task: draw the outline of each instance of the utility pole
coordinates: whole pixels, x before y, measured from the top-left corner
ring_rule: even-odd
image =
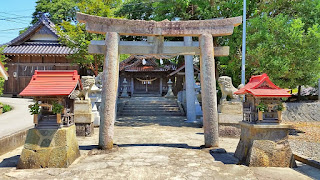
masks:
[[[246,0],[243,0],[243,27],[242,44],[242,58],[241,75],[241,84],[245,85],[245,59],[246,43]]]

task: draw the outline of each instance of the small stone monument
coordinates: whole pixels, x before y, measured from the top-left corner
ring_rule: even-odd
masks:
[[[128,87],[126,78],[125,77],[122,83],[123,84],[123,88],[121,96],[122,97],[126,98],[129,97],[127,90]]]
[[[168,90],[166,95],[164,96],[167,98],[174,98],[175,97],[172,90],[172,85],[173,83],[170,78],[167,83],[168,85]]]
[[[17,167],[19,169],[50,168],[65,168],[72,164],[73,161],[80,156],[79,148],[76,136],[74,121],[74,116],[73,112],[74,100],[70,99],[70,94],[76,90],[81,90],[80,83],[80,77],[77,73],[77,71],[42,71],[36,70],[29,84],[19,95],[21,96],[34,97],[35,104],[29,106],[29,110],[34,116],[34,121],[35,127],[29,130],[28,131],[24,147],[21,154]]]
[[[290,125],[280,124],[281,120],[281,112],[283,108],[282,104],[280,102],[280,97],[290,97],[291,95],[284,89],[278,87],[272,83],[266,73],[258,76],[252,76],[247,84],[239,90],[234,93],[237,94],[245,94],[245,100],[243,103],[243,120],[240,124],[241,128],[241,135],[239,143],[236,150],[235,155],[240,161],[249,166],[276,167],[291,167],[295,166],[295,162],[288,140],[288,136]]]
[[[200,104],[198,98],[200,91],[200,86],[199,86],[195,84],[194,83],[195,93],[195,109],[196,117],[197,121],[200,121],[201,117],[203,116],[202,111],[201,105]],[[184,110],[187,111],[188,109],[187,110],[186,100],[187,102],[186,96],[186,92],[185,87],[183,91],[179,91],[177,96],[177,100],[182,104]]]
[[[201,106],[197,97],[198,97],[201,90],[201,87],[199,85],[195,84],[195,97],[196,95],[195,100],[196,114],[196,118],[200,120],[202,119],[203,114]]]
[[[83,76],[81,80],[83,86],[83,90],[78,93],[80,94],[76,97],[74,107],[74,113],[76,128],[77,136],[91,136],[94,132],[94,124],[93,126],[94,117],[92,113],[92,106],[91,101],[89,97],[89,93],[95,82],[95,81],[94,77],[90,76]]]
[[[94,84],[92,87],[90,92],[89,95],[91,101],[92,107],[92,113],[94,121],[93,122],[94,126],[96,127],[100,126],[100,114],[98,110],[97,103],[100,102],[101,102],[101,89],[99,88]]]

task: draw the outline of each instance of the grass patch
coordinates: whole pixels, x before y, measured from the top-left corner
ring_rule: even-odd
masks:
[[[0,111],[2,111],[2,113],[5,113],[12,110],[12,107],[9,105],[0,103],[0,108],[1,110]]]

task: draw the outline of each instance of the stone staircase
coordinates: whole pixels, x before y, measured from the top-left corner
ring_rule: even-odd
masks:
[[[180,109],[178,104],[175,99],[169,99],[162,97],[131,97],[129,101],[127,101],[124,105],[119,111],[119,115],[122,116],[182,116],[184,115]]]

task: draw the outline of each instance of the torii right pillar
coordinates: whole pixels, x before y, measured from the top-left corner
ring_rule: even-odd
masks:
[[[211,34],[202,34],[199,39],[200,47],[200,53],[201,87],[202,105],[203,111],[203,123],[204,131],[205,147],[209,148],[210,147],[218,147],[219,143],[218,122],[217,100],[216,91],[215,67],[214,53],[213,42],[213,38]]]

